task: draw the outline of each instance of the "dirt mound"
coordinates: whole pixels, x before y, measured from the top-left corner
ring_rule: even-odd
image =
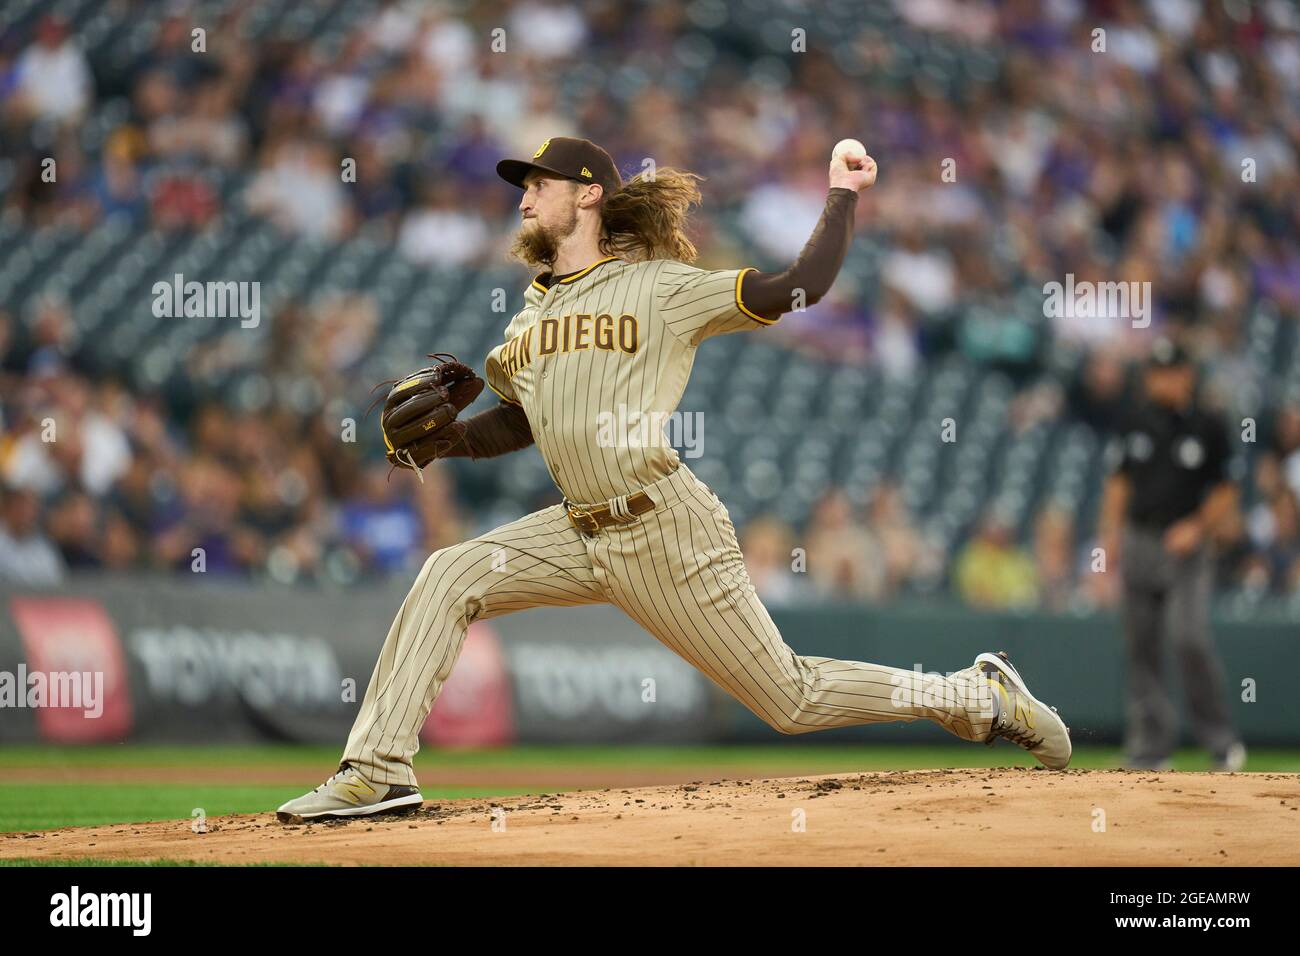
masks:
[[[1197,774],[1009,769],[910,771],[755,780],[705,780],[682,785],[437,802],[405,816],[284,827],[270,814],[209,818],[207,833],[192,833],[189,820],[74,828],[0,837],[0,857],[166,859],[224,863],[291,862],[332,864],[853,865],[1077,864],[1082,865],[1295,865],[1300,863],[1300,776],[1291,774]]]

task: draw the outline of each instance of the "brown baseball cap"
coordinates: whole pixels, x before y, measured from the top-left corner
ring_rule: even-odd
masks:
[[[552,137],[544,142],[529,161],[509,159],[501,160],[496,167],[498,174],[506,181],[520,188],[524,188],[524,177],[532,170],[539,170],[579,182],[601,184],[607,196],[621,188],[622,182],[615,163],[607,151],[589,140],[569,137]]]

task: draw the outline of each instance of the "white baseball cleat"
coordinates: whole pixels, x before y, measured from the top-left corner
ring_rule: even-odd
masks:
[[[985,743],[990,745],[1000,736],[1030,752],[1045,766],[1051,769],[1064,769],[1069,763],[1072,752],[1069,730],[1054,708],[1044,704],[1030,694],[1023,680],[1004,652],[979,654],[974,663],[987,678],[995,690],[998,712]]]
[[[411,786],[375,785],[350,766],[345,766],[314,790],[281,806],[276,813],[280,823],[302,823],[308,820],[324,818],[341,818],[410,811],[420,808],[423,799],[417,788]]]

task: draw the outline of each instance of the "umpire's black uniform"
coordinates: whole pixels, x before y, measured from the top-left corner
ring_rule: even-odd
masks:
[[[1121,556],[1122,614],[1128,655],[1128,703],[1126,749],[1130,767],[1164,766],[1177,742],[1176,712],[1165,680],[1164,648],[1172,643],[1181,668],[1183,687],[1198,743],[1209,751],[1217,769],[1239,769],[1245,755],[1231,724],[1222,668],[1213,644],[1209,618],[1213,570],[1209,533],[1199,520],[1207,499],[1229,481],[1230,444],[1225,422],[1195,406],[1195,372],[1181,349],[1164,339],[1157,343],[1147,370],[1145,399],[1121,423],[1116,473],[1111,479],[1123,501]],[[1182,548],[1172,542],[1183,535]]]

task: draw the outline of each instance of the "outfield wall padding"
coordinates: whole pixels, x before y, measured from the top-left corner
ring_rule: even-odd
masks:
[[[375,657],[406,588],[399,584],[366,590],[316,591],[145,577],[94,577],[54,590],[0,588],[0,741],[313,742],[342,744],[368,683]],[[775,742],[781,737],[613,608],[589,607],[521,612],[473,624],[459,663],[421,735],[427,745],[485,745],[518,742]],[[983,650],[1007,650],[1038,696],[1059,706],[1079,744],[1119,742],[1123,724],[1123,661],[1119,627],[1114,615],[1067,616],[987,614],[941,604],[911,603],[888,607],[818,606],[777,608],[771,612],[791,648],[802,654],[871,661],[928,672],[957,670]],[[1288,688],[1300,662],[1297,622],[1284,619],[1245,621],[1220,617],[1216,627],[1232,712],[1248,742],[1279,745],[1300,744],[1300,703]],[[98,714],[67,697],[17,706],[18,677],[35,672],[100,674]],[[829,741],[934,742],[953,739],[930,724],[843,728],[809,736]]]

